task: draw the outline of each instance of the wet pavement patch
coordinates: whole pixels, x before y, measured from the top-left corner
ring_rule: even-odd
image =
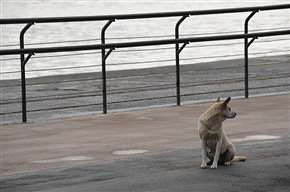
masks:
[[[92,157],[80,156],[67,156],[69,157],[65,157],[56,159],[38,160],[32,161],[32,163],[41,163],[39,164],[44,163],[42,164],[49,163],[61,162],[66,161],[81,161],[90,160],[94,159]]]
[[[113,154],[116,155],[127,155],[140,154],[148,152],[150,150],[135,149],[129,149],[131,150],[126,150],[114,151]]]
[[[280,139],[283,138],[279,136],[265,135],[250,135],[252,136],[247,136],[243,138],[237,139],[231,139],[231,141],[236,142],[247,141],[251,141],[266,140]]]

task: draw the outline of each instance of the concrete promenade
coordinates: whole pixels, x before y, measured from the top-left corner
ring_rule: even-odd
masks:
[[[206,110],[210,103],[198,104],[186,106],[122,112],[110,114],[34,123],[6,125],[1,127],[1,192],[10,191],[168,191],[289,191],[289,94],[270,96],[246,99],[235,99],[231,101],[231,107],[237,114],[236,118],[224,122],[224,129],[237,148],[237,155],[244,155],[249,159],[245,162],[237,162],[228,167],[219,166],[217,170],[208,169],[204,170],[200,169],[201,157],[200,142],[197,129],[197,120],[200,114]]]
[[[27,118],[28,122],[35,122],[68,118],[101,114],[103,110],[102,103],[103,103],[101,73],[91,71],[93,73],[64,75],[60,75],[27,79]],[[176,81],[175,66],[167,66],[144,69],[113,71],[108,71],[107,76],[107,91],[108,113],[125,110],[129,111],[133,108],[147,108],[176,105]],[[245,93],[244,76],[244,59],[233,59],[186,65],[181,65],[181,105],[186,105],[218,97],[244,97]],[[273,93],[289,92],[289,67],[290,55],[278,55],[276,56],[253,58],[249,59],[249,96]],[[0,111],[1,125],[16,123],[20,123],[22,119],[21,88],[19,80],[2,80],[0,87],[0,103],[1,107]]]

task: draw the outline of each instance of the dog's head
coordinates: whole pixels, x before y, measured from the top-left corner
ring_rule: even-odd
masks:
[[[220,102],[220,98],[217,99],[218,106],[219,106],[218,108],[222,114],[224,118],[228,119],[229,118],[234,118],[236,117],[236,113],[233,111],[232,111],[230,106],[228,105],[231,99],[231,97],[228,97],[224,102]]]
[[[200,116],[199,120],[205,124],[209,126],[211,126],[215,124],[218,124],[222,122],[227,119],[236,117],[236,113],[235,112],[231,110],[230,106],[228,105],[231,99],[229,96],[224,102],[221,102],[219,97],[216,102],[210,107]]]

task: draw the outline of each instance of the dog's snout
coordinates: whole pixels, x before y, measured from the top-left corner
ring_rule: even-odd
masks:
[[[235,118],[236,117],[236,113],[234,112],[232,112],[231,118]]]
[[[235,118],[236,117],[236,113],[232,111],[233,112],[231,112],[226,115],[224,115],[228,118]]]

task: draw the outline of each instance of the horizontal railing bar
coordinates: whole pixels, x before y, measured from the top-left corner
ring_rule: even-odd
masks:
[[[38,56],[32,57],[38,59],[47,58],[66,57],[82,55],[86,55],[102,53],[99,51],[92,51],[94,52],[76,53],[70,53],[58,55]],[[152,51],[158,51],[163,50],[174,49],[174,47],[172,46],[167,46],[169,47],[159,48],[154,48],[129,50],[118,50],[113,52],[117,52],[120,53],[129,52],[133,52]],[[245,44],[242,42],[234,42],[230,43],[212,44],[197,45],[187,46],[187,48],[191,48],[210,47],[225,46],[230,45],[234,45]],[[270,42],[283,41],[289,41],[290,39],[288,38],[284,38],[280,39],[262,40],[260,40],[254,43],[260,43]],[[0,59],[0,61],[6,61],[19,60],[19,58],[17,57],[12,57],[14,58],[10,58]],[[0,74],[13,73],[17,73],[21,71],[13,71],[11,72],[0,72]],[[258,53],[251,53],[251,55],[268,53],[270,52],[260,52]],[[285,50],[283,51],[274,51],[277,52],[282,52],[287,51]],[[243,55],[245,54],[240,54]],[[113,64],[108,64],[111,65]],[[30,71],[25,71],[28,72]]]
[[[244,88],[241,88],[237,89],[233,89],[225,90],[217,91],[203,92],[199,93],[185,94],[181,95],[181,97],[185,97],[198,95],[209,94],[222,93],[229,92],[244,91]],[[281,84],[279,85],[268,86],[258,87],[250,87],[249,90],[255,90],[259,89],[272,88],[282,87],[289,86],[289,84]]]
[[[27,110],[27,112],[41,112],[45,111],[58,110],[62,110],[74,108],[88,107],[99,106],[97,105],[102,105],[102,103],[95,103],[97,104],[92,103],[91,104],[79,105],[70,106],[60,107],[49,108],[43,109]],[[15,112],[0,113],[0,116],[9,115],[20,113],[22,113],[22,111],[13,111]]]
[[[93,103],[91,104],[81,105],[75,106],[71,106],[59,107],[43,109],[28,110],[27,112],[37,112],[55,110],[64,110],[73,108],[90,107],[102,105],[102,103]],[[131,102],[137,102],[154,100],[163,99],[167,99],[177,97],[174,95],[170,95],[168,96],[159,97],[149,98],[137,99],[127,100],[112,102],[108,102],[108,105],[113,104],[119,104]],[[220,93],[229,92],[242,91],[245,89],[241,88],[240,89],[236,89],[224,90],[215,91],[196,93],[182,94],[181,97],[187,97],[191,96],[209,94]],[[266,86],[260,87],[256,87],[248,88],[251,90],[262,89],[269,88],[273,88],[289,86],[289,84],[279,84],[281,85]],[[0,113],[0,116],[9,115],[20,113],[22,113],[22,111],[13,111],[15,112]]]
[[[55,47],[43,48],[38,48],[16,49],[12,49],[0,50],[0,55],[24,54],[35,53],[61,52],[72,51],[92,50],[97,49],[123,48],[127,47],[150,46],[158,45],[173,44],[179,43],[198,42],[214,41],[225,40],[229,40],[247,38],[261,37],[281,35],[285,35],[290,34],[290,30],[282,30],[280,31],[263,32],[257,33],[240,34],[230,35],[211,36],[201,37],[189,38],[173,39],[159,40],[149,41],[127,42],[121,43],[99,44],[90,45],[70,46]]]
[[[85,79],[68,80],[58,81],[54,81],[46,83],[40,83],[34,84],[36,83],[29,84],[28,82],[27,86],[36,86],[54,84],[60,84],[77,82],[86,81],[91,81],[100,82],[101,80],[101,78],[83,78]],[[174,72],[168,72],[164,73],[159,73],[149,74],[145,74],[141,76],[136,75],[132,76],[127,76],[113,77],[109,77],[108,80],[115,80],[133,78],[131,77],[139,78],[156,76],[169,75],[173,75],[176,73]],[[184,73],[190,73],[200,71],[211,70],[215,70],[230,69],[228,68],[235,69],[241,69],[245,66],[239,66],[237,67],[223,67],[219,68],[203,69],[188,70],[185,72],[181,72]],[[286,63],[276,62],[270,62],[268,63],[264,63],[254,64],[250,66],[253,67],[258,67],[266,65],[274,65],[272,64],[278,65],[282,65]],[[14,85],[9,85],[5,86],[1,85],[0,88],[1,89],[10,87],[21,86],[18,84],[12,84]]]
[[[82,39],[74,40],[56,41],[44,42],[28,43],[24,44],[27,46],[38,45],[42,45],[61,44],[73,43],[88,42],[94,42],[102,40],[100,38],[96,38],[94,39]],[[121,40],[134,39],[147,39],[172,37],[176,36],[173,34],[171,34],[166,35],[161,35],[141,36],[135,36],[115,37],[111,37],[105,38],[108,40],[116,40],[123,39]],[[194,33],[182,34],[179,36],[195,36],[204,35],[223,34],[231,34],[244,32],[241,30],[237,31],[228,31],[216,32],[212,32]],[[267,28],[252,30],[250,31],[255,32],[260,32],[270,30],[285,30],[288,28],[286,27],[278,28],[270,28],[272,29]],[[0,47],[13,47],[18,46],[20,45],[16,43],[14,44],[10,44],[0,45]]]
[[[149,85],[151,86],[136,87],[121,89],[115,89],[109,90],[108,95],[117,94],[122,94],[138,92],[142,92],[158,90],[162,90],[171,89],[175,87],[175,83],[167,83],[169,84]],[[36,97],[29,97],[28,101],[26,102],[38,102],[52,100],[73,99],[75,98],[86,97],[101,96],[101,94],[97,94],[96,92],[90,92],[84,92],[72,94],[53,95]],[[181,83],[181,87],[185,88],[186,87],[194,87],[212,85],[216,84],[235,83],[243,82],[244,78],[235,78],[233,79],[220,79],[204,81],[196,82],[189,82]],[[290,75],[289,73],[283,73],[285,74],[273,75],[261,76],[251,77],[250,80],[263,80],[276,79],[289,77]],[[6,105],[16,103],[21,103],[21,98],[18,98],[14,99],[0,100],[0,104],[2,105]]]
[[[153,13],[131,14],[113,15],[91,16],[86,16],[64,17],[54,17],[32,18],[16,18],[4,19],[0,19],[0,24],[16,24],[37,23],[42,23],[65,22],[75,22],[96,21],[116,19],[118,20],[133,19],[158,18],[163,17],[174,17],[188,15],[199,15],[220,14],[231,13],[246,12],[258,10],[261,11],[280,9],[285,9],[290,8],[290,4],[279,4],[281,5],[259,6],[252,7],[232,8],[223,9],[201,10],[189,11],[169,12]]]
[[[85,55],[95,54],[102,53],[99,51],[92,51],[94,52],[76,53],[71,53],[56,55],[40,56],[36,56],[32,58],[36,58],[40,59],[44,58],[49,58],[54,57],[52,58],[61,57],[68,57],[72,56]],[[167,46],[169,47],[157,48],[140,49],[128,50],[118,50],[113,52],[117,52],[120,53],[129,52],[133,52],[152,51],[156,51],[174,49],[174,47],[172,46]],[[224,46],[230,45],[234,45],[245,44],[242,42],[232,42],[230,43],[212,44],[197,45],[187,46],[187,48],[211,47]],[[289,41],[290,39],[288,38],[284,38],[280,39],[262,40],[260,40],[254,43],[274,42],[279,41]],[[17,57],[12,57],[14,58],[10,58],[0,59],[0,61],[4,61],[19,60],[19,58]],[[255,53],[250,53],[253,54],[257,54]],[[4,74],[5,73],[0,73],[0,74]],[[263,53],[258,53],[261,54]],[[17,72],[19,72],[18,70]]]

